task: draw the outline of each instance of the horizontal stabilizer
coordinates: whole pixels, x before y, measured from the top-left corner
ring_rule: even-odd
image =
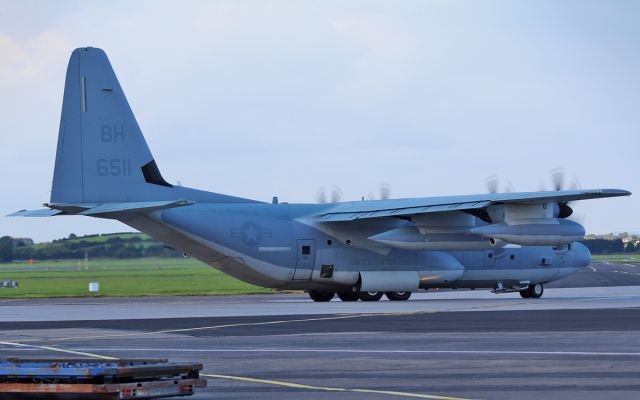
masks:
[[[36,210],[21,210],[8,215],[6,217],[50,217],[62,213],[62,210],[50,209],[40,209]]]
[[[102,216],[107,214],[130,213],[142,213],[191,205],[193,202],[183,199],[169,201],[133,202],[120,202],[96,204],[82,203],[58,203],[48,204],[49,209],[29,210],[22,210],[9,215],[11,217],[17,216],[32,217],[46,217],[60,215],[73,215]]]
[[[106,203],[97,205],[78,213],[78,215],[97,215],[110,213],[133,212],[148,212],[190,205],[194,203],[183,199],[173,201],[141,202]]]

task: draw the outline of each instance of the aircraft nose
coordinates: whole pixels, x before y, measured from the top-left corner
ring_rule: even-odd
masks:
[[[573,249],[574,253],[575,266],[580,268],[588,266],[591,262],[591,254],[588,248],[584,245],[576,242],[572,244]]]

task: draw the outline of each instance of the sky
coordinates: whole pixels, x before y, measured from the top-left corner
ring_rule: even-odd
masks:
[[[346,201],[378,193],[381,184],[390,185],[393,198],[485,193],[487,177],[499,175],[501,190],[509,183],[519,192],[550,188],[550,171],[560,167],[583,188],[621,188],[637,193],[634,197],[577,202],[574,208],[589,233],[640,232],[640,192],[638,182],[640,138],[640,1],[304,1],[0,1],[0,168],[3,184],[0,201],[0,215],[38,207],[49,200],[66,67],[73,48],[89,46],[105,49],[164,177],[185,186],[266,201],[313,202],[320,187],[339,186]],[[42,241],[78,234],[130,231],[124,224],[85,217],[0,218],[0,236],[29,237]]]

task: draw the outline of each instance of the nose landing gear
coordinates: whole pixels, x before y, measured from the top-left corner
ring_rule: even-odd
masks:
[[[543,296],[544,290],[543,284],[539,283],[535,284],[533,284],[529,285],[526,289],[520,290],[520,294],[522,298],[539,298]]]

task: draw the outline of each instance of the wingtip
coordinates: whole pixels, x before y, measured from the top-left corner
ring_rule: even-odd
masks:
[[[607,191],[616,193],[620,196],[629,196],[633,193],[629,191],[621,189],[610,189]]]
[[[595,192],[599,193],[604,194],[609,197],[624,196],[629,196],[633,193],[629,191],[621,189],[614,189],[611,188],[607,189],[595,189],[587,190],[587,192]]]
[[[5,217],[13,217],[20,216],[26,212],[27,211],[26,209],[22,209],[12,213],[5,215]]]

